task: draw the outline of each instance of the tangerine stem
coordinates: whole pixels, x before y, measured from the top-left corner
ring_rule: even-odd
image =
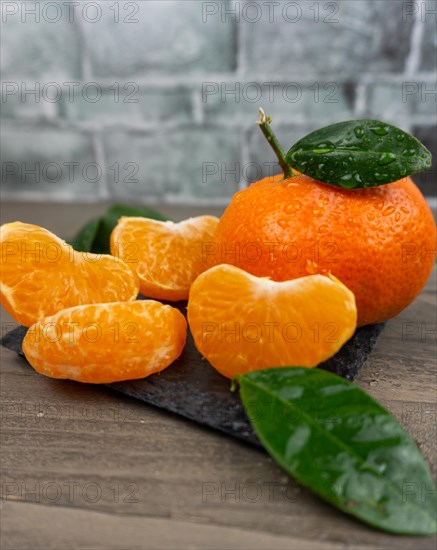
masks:
[[[271,147],[275,153],[278,159],[279,164],[283,171],[284,179],[290,178],[294,176],[293,170],[291,166],[287,163],[286,159],[286,155],[284,150],[278,140],[276,136],[271,128],[270,123],[273,119],[269,116],[267,116],[262,108],[260,108],[259,113],[260,117],[257,123]]]

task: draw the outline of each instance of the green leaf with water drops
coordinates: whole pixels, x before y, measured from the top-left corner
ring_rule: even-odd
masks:
[[[93,218],[83,226],[73,239],[70,240],[69,243],[75,250],[85,252],[93,252],[94,244],[96,238],[101,228],[101,218]]]
[[[414,535],[433,535],[437,530],[436,516],[437,508],[436,490],[430,470],[415,443],[393,416],[369,395],[355,385],[338,376],[323,370],[294,367],[282,367],[253,372],[235,377],[240,387],[240,396],[254,430],[270,455],[290,474],[302,484],[339,509],[375,527],[392,533]]]
[[[321,182],[345,188],[364,188],[387,184],[431,167],[432,157],[428,150],[419,140],[395,126],[380,121],[367,119],[349,121],[333,124],[315,131],[298,141],[287,153],[286,160],[289,165],[300,172]]]
[[[110,206],[107,210],[101,221],[101,226],[94,243],[94,252],[101,253],[109,253],[109,249],[110,235],[121,217],[142,217],[161,221],[165,221],[169,218],[164,217],[158,212],[146,206],[135,206],[120,204]]]
[[[158,212],[148,207],[119,204],[108,208],[102,217],[92,219],[83,226],[73,239],[68,241],[77,251],[88,252],[103,254],[110,254],[110,236],[119,219],[124,216],[131,217],[142,217],[164,221],[168,219]]]

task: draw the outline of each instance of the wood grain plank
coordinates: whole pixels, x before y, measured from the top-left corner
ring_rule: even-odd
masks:
[[[127,415],[114,417],[114,394],[92,387],[47,379],[34,374],[25,378],[26,386],[17,387],[11,377],[10,405],[27,396],[25,414],[9,406],[3,417],[3,487],[9,488],[8,500],[35,500],[35,489],[41,505],[47,505],[61,488],[61,495],[54,505],[127,515],[167,518],[171,523],[175,520],[239,528],[284,536],[292,535],[300,539],[327,540],[341,546],[348,543],[373,545],[382,541],[390,548],[392,537],[378,533],[339,513],[288,478],[266,454],[181,419],[128,399],[117,397]],[[82,405],[102,412],[98,422],[82,418]],[[398,548],[411,548],[411,539],[399,539]],[[102,492],[96,502],[91,502],[96,487]],[[55,404],[63,405],[62,416],[56,413]],[[119,497],[115,503],[114,487],[119,487]],[[431,548],[431,542],[418,541],[425,548]],[[71,486],[77,491],[71,500]],[[88,487],[90,498],[83,492]],[[137,490],[133,496],[128,491]],[[428,438],[426,431],[421,437]]]
[[[2,549],[63,550],[72,548],[72,540],[76,547],[91,549],[117,550],[124,549],[176,550],[189,548],[194,549],[199,548],[207,550],[270,549],[280,550],[284,549],[314,550],[314,544],[311,540],[271,535],[234,528],[202,524],[194,524],[178,520],[172,520],[172,529],[168,529],[168,522],[159,518],[149,518],[129,516],[116,516],[89,511],[38,506],[8,502],[3,505],[2,517],[7,526],[3,533],[2,542]],[[348,549],[353,546],[318,541],[317,548],[321,550]],[[363,546],[364,550],[375,547]]]
[[[264,452],[170,414],[103,388],[52,380],[38,375],[12,352],[0,349],[2,515],[1,530],[1,549],[48,548],[249,548],[294,548],[298,549],[365,548],[430,550],[436,547],[436,537],[422,539],[390,536],[374,530],[339,512],[296,484]],[[436,271],[420,297],[396,319],[390,321],[374,352],[361,371],[356,382],[391,410],[414,438],[437,477],[436,426],[436,396],[437,364],[435,337],[431,331],[421,334],[421,326],[436,324]],[[82,221],[81,207],[70,207],[68,217],[62,209],[53,218],[56,231],[64,234]],[[48,211],[46,207],[23,209],[21,205],[9,211],[10,217],[43,223]],[[11,323],[10,317],[3,312],[2,323]],[[82,216],[87,219],[94,207],[90,206]]]

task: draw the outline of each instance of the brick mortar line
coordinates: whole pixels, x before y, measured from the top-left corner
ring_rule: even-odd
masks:
[[[87,38],[84,30],[83,21],[79,18],[75,18],[73,23],[74,27],[73,28],[75,33],[78,37],[79,41],[80,55],[80,66],[81,74],[84,79],[89,82],[93,72]]]
[[[289,84],[310,85],[316,82],[323,83],[333,82],[344,85],[364,81],[369,85],[394,84],[407,82],[425,82],[431,84],[436,82],[436,73],[431,71],[410,73],[360,73],[358,79],[356,75],[310,75],[292,79],[288,76],[282,75],[262,75],[254,74],[250,78],[244,74],[196,74],[192,76],[170,77],[163,77],[159,75],[136,78],[135,75],[129,76],[116,76],[112,78],[102,78],[90,76],[90,78],[62,78],[62,83],[55,80],[30,80],[25,78],[3,77],[1,82],[33,85],[37,83],[43,85],[53,82],[62,87],[64,82],[77,84],[82,87],[93,82],[106,91],[117,82],[121,85],[131,82],[139,86],[140,91],[165,90],[188,92],[207,83],[230,84],[238,83],[242,85],[253,84],[263,85],[264,83],[271,84],[285,85]]]
[[[422,59],[423,40],[424,36],[425,24],[421,19],[421,14],[419,9],[418,12],[414,14],[414,21],[410,36],[409,51],[405,59],[404,74],[408,75],[417,73]]]
[[[172,197],[166,196],[156,197],[145,194],[139,195],[129,194],[110,196],[111,199],[120,200],[134,201],[138,203],[152,205],[171,205],[193,207],[201,206],[222,207],[229,205],[232,197],[214,198],[200,198]],[[2,201],[9,202],[33,201],[39,203],[49,203],[64,202],[67,200],[72,203],[76,202],[90,204],[100,204],[102,199],[97,194],[91,195],[84,195],[78,196],[77,194],[56,192],[47,195],[44,191],[40,192],[21,191],[16,192],[8,191],[2,191],[1,196]],[[433,195],[424,195],[431,208],[437,208],[437,198]]]
[[[205,111],[203,107],[202,97],[201,95],[201,91],[193,89],[191,92],[192,112],[192,117],[194,122],[198,124],[203,124],[205,119]]]
[[[94,157],[95,161],[102,169],[102,177],[100,181],[97,193],[98,197],[104,200],[110,198],[111,194],[109,185],[108,170],[108,165],[106,159],[105,149],[102,137],[100,133],[95,133],[93,136]]]
[[[151,123],[140,123],[136,124],[114,121],[90,123],[82,122],[75,120],[37,118],[33,119],[25,118],[21,119],[9,118],[1,118],[3,130],[37,130],[41,131],[50,130],[72,130],[93,136],[109,130],[125,133],[142,135],[153,134],[158,128],[164,132],[190,130],[199,130],[210,131],[228,129],[247,131],[255,128],[255,108],[253,120],[244,120],[237,118],[230,118],[224,115],[222,120],[216,118],[199,122],[194,120],[187,122],[167,122],[158,120]],[[275,127],[284,128],[294,127],[304,128],[317,120],[325,124],[338,122],[338,115],[323,117],[311,118],[296,115],[289,121],[277,122]],[[418,126],[433,127],[436,122],[427,115],[417,115],[406,119],[411,126]]]
[[[251,161],[250,146],[248,136],[248,129],[240,129],[240,134],[239,138],[240,142],[240,158],[241,166],[247,166]],[[247,182],[241,179],[240,179],[237,185],[238,190],[241,190],[248,186]]]
[[[232,197],[231,196],[219,198],[196,198],[178,197],[169,195],[165,195],[158,197],[145,194],[138,195],[125,193],[120,195],[111,195],[110,200],[125,200],[138,202],[143,204],[146,203],[151,206],[161,204],[165,205],[196,206],[205,206],[220,207],[229,205]],[[39,203],[45,202],[50,203],[69,201],[70,202],[81,202],[89,204],[96,204],[101,203],[102,199],[98,194],[78,196],[72,192],[52,192],[48,194],[44,191],[38,192],[21,190],[17,192],[7,190],[1,193],[2,201],[20,201],[33,201]],[[235,191],[238,191],[236,186]]]

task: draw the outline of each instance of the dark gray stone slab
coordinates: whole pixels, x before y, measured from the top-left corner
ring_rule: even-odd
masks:
[[[117,391],[156,406],[256,445],[260,444],[249,423],[237,393],[230,392],[230,382],[215,371],[196,349],[190,331],[185,348],[179,359],[161,373],[142,379],[111,384],[108,386]],[[351,340],[332,358],[319,366],[352,381],[356,376],[370,354],[385,325],[380,324],[359,328]],[[19,327],[5,335],[1,341],[3,346],[14,351],[23,357],[22,342],[27,330],[25,327]],[[186,302],[176,304],[183,314],[186,310]]]

